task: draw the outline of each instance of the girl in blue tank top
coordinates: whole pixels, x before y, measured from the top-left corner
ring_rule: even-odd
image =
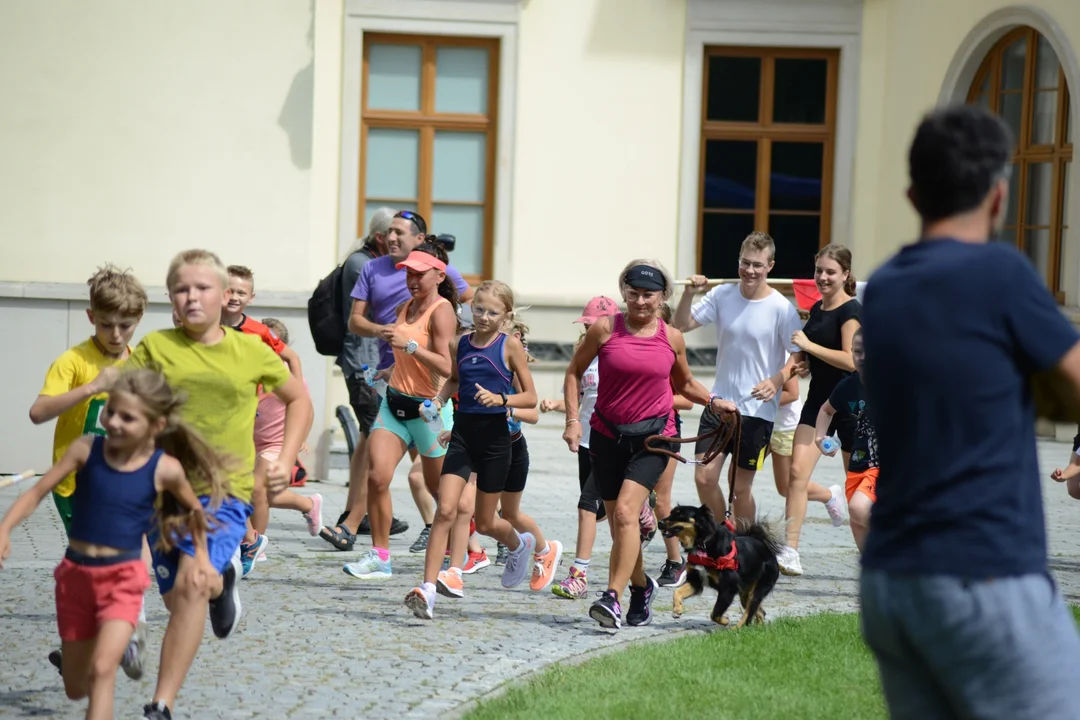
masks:
[[[521,340],[505,335],[503,329],[513,316],[513,292],[504,283],[489,280],[479,285],[472,302],[474,332],[452,344],[453,372],[437,398],[443,405],[457,389],[459,401],[439,484],[439,506],[429,539],[423,583],[408,593],[404,604],[419,618],[432,619],[438,580],[442,594],[460,598],[464,596],[460,572],[457,568],[440,573],[443,557],[462,493],[472,474],[476,474],[475,519],[478,533],[492,537],[510,548],[502,579],[505,588],[518,586],[534,567],[530,586],[535,592],[547,588],[561,559],[562,545],[557,541],[546,541],[533,519],[520,511],[520,493],[507,486],[513,452],[507,410],[536,408],[537,396]],[[521,392],[512,392],[515,376],[520,382]],[[502,501],[502,517],[497,513]]]
[[[172,393],[163,376],[145,368],[122,374],[111,391],[101,417],[107,436],[86,436],[73,443],[60,461],[14,503],[0,522],[0,567],[10,552],[10,531],[30,515],[58,483],[73,472],[77,472],[73,522],[64,559],[55,570],[58,630],[62,641],[61,669],[68,698],[90,697],[87,717],[113,717],[115,672],[125,657],[151,579],[141,557],[143,537],[156,523],[165,546],[178,533],[191,532],[205,553],[207,522],[200,503],[188,481],[188,472],[201,473],[224,496],[221,480],[223,462],[195,432],[178,420],[176,413],[183,401]],[[112,671],[90,675],[90,668],[104,665]],[[207,568],[204,582],[209,581],[213,568]]]

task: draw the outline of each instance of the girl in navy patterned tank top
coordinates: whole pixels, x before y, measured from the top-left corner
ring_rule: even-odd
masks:
[[[534,408],[538,400],[522,342],[502,332],[513,313],[513,294],[509,287],[499,281],[486,281],[479,286],[472,301],[474,332],[457,340],[450,348],[454,359],[451,376],[440,391],[438,399],[443,404],[457,389],[459,400],[439,487],[439,505],[426,552],[424,582],[406,595],[405,604],[418,618],[432,619],[439,571],[462,493],[472,473],[476,473],[475,519],[478,532],[496,539],[511,549],[502,578],[503,587],[514,588],[526,578],[532,560],[533,574],[530,589],[543,590],[549,585],[561,557],[562,545],[556,541],[546,542],[534,520],[520,510],[520,492],[505,492],[512,458],[512,443],[507,422],[507,409]],[[512,392],[515,376],[520,382],[521,392]],[[463,591],[458,587],[451,597],[463,597]],[[501,499],[502,517],[497,512]]]
[[[205,534],[208,528],[202,506],[188,482],[187,472],[197,472],[208,478],[221,477],[222,460],[176,414],[183,400],[174,396],[161,374],[145,369],[124,373],[110,392],[101,420],[107,436],[86,436],[73,443],[60,461],[14,503],[0,523],[0,564],[10,553],[10,531],[29,515],[62,479],[76,471],[78,480],[73,500],[76,511],[65,557],[55,571],[58,628],[62,642],[61,669],[68,698],[90,697],[86,718],[112,718],[116,671],[124,658],[151,578],[141,558],[143,536],[157,523],[164,543],[179,532],[193,532],[196,546],[206,552]],[[207,562],[203,583],[216,574]],[[91,668],[107,667],[111,671],[90,673]],[[160,511],[154,505],[164,492]]]

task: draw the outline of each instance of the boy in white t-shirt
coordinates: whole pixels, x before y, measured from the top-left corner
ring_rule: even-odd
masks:
[[[685,333],[706,325],[715,325],[717,340],[716,376],[713,387],[713,394],[735,403],[742,417],[741,437],[735,481],[735,517],[752,522],[757,513],[751,490],[755,473],[761,466],[769,446],[783,386],[795,375],[795,366],[803,359],[801,351],[791,343],[792,336],[803,327],[794,304],[767,284],[768,273],[774,265],[775,245],[771,237],[764,232],[753,232],[745,239],[740,250],[738,284],[721,285],[709,290],[701,300],[692,304],[694,296],[705,289],[707,281],[703,275],[692,276],[676,310],[674,325]],[[695,467],[695,480],[700,501],[709,506],[718,518],[724,515],[726,504],[719,480],[725,459],[734,449],[734,439],[710,465]],[[698,436],[717,428],[719,419],[706,409],[701,417]],[[699,460],[708,448],[709,440],[703,440],[695,448]]]

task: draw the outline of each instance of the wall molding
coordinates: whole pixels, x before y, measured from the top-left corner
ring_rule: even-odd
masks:
[[[71,301],[89,303],[86,283],[68,283],[16,282],[0,281],[0,298],[39,300]],[[257,293],[257,308],[267,308],[305,309],[311,293],[296,291],[261,291]],[[170,305],[167,291],[164,286],[149,286],[145,288],[151,305]]]

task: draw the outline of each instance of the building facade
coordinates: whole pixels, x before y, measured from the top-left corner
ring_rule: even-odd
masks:
[[[380,0],[249,0],[143,5],[123,0],[0,2],[0,86],[7,100],[0,124],[5,169],[0,174],[0,328],[13,347],[4,358],[2,472],[47,464],[51,427],[31,427],[26,415],[51,359],[87,335],[84,280],[104,261],[132,267],[150,289],[153,304],[139,332],[170,325],[163,275],[173,253],[202,246],[257,273],[253,317],[279,316],[290,326],[317,406],[311,446],[325,451],[344,387],[336,368],[313,352],[303,309],[312,289],[357,238],[374,208],[386,205],[420,210],[434,230],[458,237],[452,260],[469,278],[497,277],[510,283],[528,310],[533,342],[571,343],[578,332],[570,323],[589,296],[616,293],[617,271],[632,257],[657,257],[678,275],[734,276],[738,244],[751,229],[769,230],[778,242],[776,277],[810,277],[813,253],[829,241],[850,246],[861,278],[918,231],[904,197],[907,143],[921,115],[939,102],[970,101],[993,107],[1014,127],[1018,140],[1006,238],[1024,248],[1066,310],[1080,304],[1080,229],[1069,224],[1080,208],[1071,141],[1079,112],[1068,93],[1080,85],[1080,6],[1073,0],[1038,0],[1015,6],[995,0]],[[559,370],[540,375],[542,392],[558,392]]]

